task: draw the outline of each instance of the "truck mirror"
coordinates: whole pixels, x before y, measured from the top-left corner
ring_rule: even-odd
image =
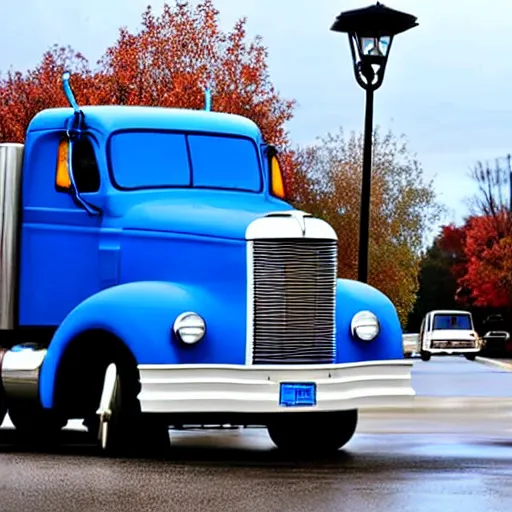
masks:
[[[277,150],[273,146],[269,146],[268,149],[269,164],[270,174],[270,186],[271,194],[281,199],[286,199],[287,194],[282,171],[279,160],[277,154]]]
[[[59,142],[55,180],[55,186],[56,190],[70,193],[76,203],[87,211],[90,215],[99,215],[102,207],[98,203],[98,199],[94,200],[91,198],[86,201],[81,197],[81,192],[94,192],[98,191],[100,187],[99,180],[99,171],[97,176],[92,176],[92,180],[87,181],[84,188],[83,182],[81,189],[77,187],[76,176],[74,176],[70,157],[73,155],[74,147],[72,147],[73,141],[66,137]]]
[[[69,139],[63,139],[59,142],[55,183],[57,190],[69,191],[71,188],[71,182],[69,166]]]

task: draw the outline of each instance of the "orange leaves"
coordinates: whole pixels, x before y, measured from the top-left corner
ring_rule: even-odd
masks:
[[[247,116],[254,120],[261,128],[267,140],[275,145],[286,146],[287,140],[283,125],[291,118],[294,103],[280,98],[270,81],[266,61],[267,51],[259,38],[247,42],[244,19],[238,21],[231,32],[225,33],[219,28],[218,13],[210,0],[201,3],[194,10],[187,4],[181,4],[173,9],[166,4],[160,16],[155,17],[149,8],[144,15],[142,30],[130,40],[127,33],[121,33],[117,44],[108,50],[102,62],[104,73],[119,80],[117,86],[127,97],[123,100],[130,104],[156,104],[173,107],[200,108],[204,105],[204,87],[209,86],[213,91],[213,109]],[[133,62],[139,63],[135,68]]]
[[[113,96],[120,92],[124,96],[115,100],[133,104],[146,104],[190,108],[201,108],[204,104],[204,88],[208,85],[213,91],[213,109],[248,116],[258,124],[269,142],[280,145],[287,143],[283,125],[292,116],[293,102],[283,101],[275,91],[269,79],[266,61],[266,50],[258,39],[247,43],[244,19],[238,21],[231,32],[225,33],[220,30],[218,15],[211,0],[205,0],[193,9],[188,3],[178,4],[175,8],[165,5],[161,16],[155,16],[149,7],[143,16],[142,29],[135,35],[130,35],[125,31],[121,32],[117,44],[109,49],[102,61],[103,71],[108,76],[115,77]]]
[[[91,75],[84,57],[80,54],[67,47],[63,48],[54,47],[43,55],[41,63],[34,69],[24,74],[17,72],[8,72],[6,76],[0,79],[0,141],[11,141],[22,142],[26,128],[32,117],[44,108],[62,106],[67,105],[61,86],[61,74],[66,69],[70,69],[74,74],[73,86],[80,94],[81,98],[88,98],[91,93]]]
[[[267,65],[267,50],[258,37],[248,42],[245,28],[246,20],[240,19],[229,33],[221,30],[217,11],[212,0],[203,0],[194,6],[185,1],[174,5],[165,4],[160,15],[156,15],[150,6],[142,13],[140,30],[133,33],[122,27],[114,45],[107,48],[95,71],[91,71],[85,57],[68,48],[53,48],[45,54],[39,66],[25,74],[11,73],[0,79],[0,140],[23,140],[26,128],[32,116],[44,108],[68,105],[61,91],[60,76],[65,68],[73,70],[72,83],[79,104],[112,104],[145,105],[200,109],[204,107],[204,90],[207,85],[212,89],[212,109],[248,116],[258,124],[268,142],[284,148],[289,142],[283,125],[292,117],[294,102],[280,97],[270,80]]]

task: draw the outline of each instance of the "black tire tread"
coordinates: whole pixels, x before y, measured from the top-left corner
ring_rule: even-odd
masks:
[[[38,409],[26,409],[14,407],[8,407],[8,413],[11,421],[15,428],[15,436],[18,444],[25,446],[38,447],[38,446],[53,445],[58,443],[60,434],[67,421],[51,410]]]
[[[318,455],[336,452],[350,441],[356,430],[358,419],[358,410],[353,410],[330,413],[306,413],[292,417],[286,414],[267,426],[269,435],[274,444],[281,450],[287,452]]]

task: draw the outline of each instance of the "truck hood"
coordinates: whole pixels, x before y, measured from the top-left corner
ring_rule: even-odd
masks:
[[[193,203],[190,197],[181,199],[151,201],[135,206],[126,213],[123,220],[123,229],[178,233],[243,240],[248,226],[254,220],[271,212],[288,211],[293,208],[284,202],[271,202],[258,195],[241,199],[235,195],[229,198],[211,198]]]

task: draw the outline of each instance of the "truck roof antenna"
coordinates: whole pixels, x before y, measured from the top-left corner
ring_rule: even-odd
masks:
[[[205,110],[207,111],[211,111],[211,89],[208,87],[206,87],[205,92]]]

